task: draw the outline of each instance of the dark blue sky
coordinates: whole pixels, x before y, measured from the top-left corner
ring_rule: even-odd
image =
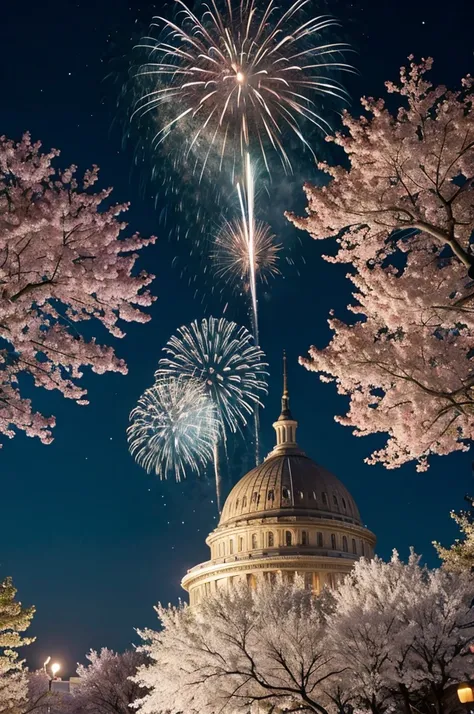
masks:
[[[96,162],[101,168],[102,185],[113,185],[115,201],[131,200],[130,228],[160,237],[159,243],[142,254],[141,265],[158,275],[153,288],[158,297],[150,324],[133,326],[115,348],[129,362],[129,375],[86,376],[91,405],[81,408],[50,393],[35,392],[35,408],[58,417],[54,443],[49,447],[20,435],[0,450],[1,505],[0,576],[13,575],[23,602],[38,607],[31,633],[38,638],[27,654],[32,667],[37,667],[48,653],[64,662],[66,673],[73,673],[75,663],[91,647],[123,648],[137,638],[133,628],[155,624],[154,603],[176,601],[181,594],[179,581],[188,567],[208,557],[204,539],[215,523],[211,483],[159,483],[137,467],[128,453],[125,438],[128,415],[144,388],[150,385],[162,345],[179,325],[205,314],[201,303],[171,264],[177,249],[159,226],[150,189],[138,190],[139,177],[133,172],[131,150],[122,148],[121,132],[115,125],[116,83],[103,80],[112,67],[118,73],[130,48],[130,37],[147,24],[157,5],[121,0],[47,0],[39,4],[27,1],[3,6],[0,39],[4,57],[0,69],[0,133],[17,139],[27,129],[47,147],[59,147],[63,165],[73,162],[84,168]],[[435,565],[431,540],[449,541],[456,535],[448,511],[461,505],[465,490],[473,490],[470,454],[434,460],[428,474],[417,474],[413,465],[394,472],[364,465],[363,459],[379,442],[356,438],[333,421],[334,413],[344,413],[345,401],[295,362],[312,342],[322,347],[328,339],[326,319],[331,306],[341,315],[350,295],[343,268],[324,264],[319,255],[327,248],[302,234],[299,246],[292,228],[285,228],[283,238],[291,244],[298,269],[286,269],[261,305],[261,341],[271,363],[270,393],[262,416],[264,452],[273,446],[272,422],[278,412],[281,350],[286,347],[291,363],[292,410],[300,422],[299,441],[311,456],[338,475],[354,495],[367,525],[378,535],[378,553],[387,558],[394,546],[404,555],[411,544]],[[473,37],[474,7],[471,0],[461,0],[454,5],[428,0],[384,0],[347,3],[340,0],[327,6],[342,19],[349,40],[360,50],[356,62],[361,74],[351,85],[355,105],[359,94],[381,94],[384,79],[394,79],[407,54],[435,57],[434,81],[456,85],[462,75],[473,70]],[[271,217],[280,226],[283,210],[300,208],[298,184],[289,182],[280,204],[272,200]],[[244,313],[231,305],[229,316],[241,319]],[[219,315],[219,302],[209,303],[208,310]]]

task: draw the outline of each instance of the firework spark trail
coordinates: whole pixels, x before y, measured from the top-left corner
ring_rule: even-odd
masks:
[[[152,111],[158,123],[152,142],[156,148],[176,135],[179,160],[201,181],[207,168],[243,176],[237,188],[248,252],[252,323],[255,345],[259,345],[258,306],[256,272],[255,175],[250,157],[261,156],[270,176],[270,152],[276,152],[286,173],[292,171],[292,164],[285,146],[286,135],[293,135],[316,158],[305,132],[310,124],[327,134],[331,127],[322,115],[322,98],[332,97],[344,101],[349,97],[343,86],[330,76],[333,70],[354,71],[351,66],[340,60],[346,44],[320,41],[320,37],[338,24],[330,15],[302,19],[303,13],[310,8],[311,0],[295,0],[287,10],[280,10],[273,0],[242,0],[234,7],[233,0],[226,0],[221,9],[216,0],[200,4],[201,12],[193,12],[180,0],[174,0],[179,10],[174,21],[158,16],[151,27],[161,27],[159,38],[146,37],[139,46],[148,52],[148,61],[140,66],[137,76],[141,88],[132,116],[146,116]]]
[[[253,331],[255,342],[259,346],[258,309],[256,278],[255,228],[254,208],[255,194],[255,188],[254,177],[250,160],[250,156],[246,152],[245,159],[245,172],[244,170],[245,182],[244,186],[237,184],[237,189],[241,211],[248,256],[250,295],[251,293]]]
[[[255,178],[250,158],[250,154],[246,152],[244,158],[244,186],[237,185],[237,190],[241,209],[243,225],[245,226],[245,232],[248,255],[250,293],[251,297],[253,334],[256,346],[260,344],[258,313],[258,302],[256,276],[256,266],[257,262],[256,253],[255,230]],[[254,412],[255,452],[256,465],[260,464],[260,441],[259,437],[260,429],[260,419],[259,408],[257,404]]]
[[[244,172],[246,184],[248,228],[247,231],[248,241],[250,290],[252,303],[253,323],[253,333],[256,346],[260,344],[258,317],[258,304],[256,280],[255,230],[254,211],[255,191],[254,176],[251,165],[249,152],[245,153],[245,165]],[[255,455],[256,465],[260,464],[260,417],[259,406],[257,403],[254,413]],[[244,207],[241,200],[241,206],[243,212]]]

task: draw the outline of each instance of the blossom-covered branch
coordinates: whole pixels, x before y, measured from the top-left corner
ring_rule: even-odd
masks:
[[[474,634],[472,606],[474,583],[470,573],[453,574],[441,569],[430,570],[420,565],[420,558],[412,551],[407,564],[401,562],[395,550],[391,561],[387,563],[378,558],[360,561],[336,593],[335,615],[329,620],[329,634],[335,656],[346,665],[342,680],[342,686],[364,710],[377,714],[387,711],[403,711],[410,714],[414,711],[443,713],[447,708],[446,692],[452,684],[464,680],[472,665],[472,657],[468,645]]]
[[[193,606],[157,608],[162,627],[159,631],[147,630],[141,633],[150,662],[139,669],[136,681],[149,689],[149,693],[136,703],[140,713],[199,711],[205,714],[250,712],[256,704],[259,711],[274,712],[309,711],[318,714],[347,714],[355,709],[376,714],[390,712],[443,714],[446,710],[446,693],[451,685],[463,679],[472,668],[473,659],[468,646],[474,634],[472,607],[474,583],[470,573],[452,574],[443,569],[431,570],[421,566],[419,557],[412,553],[406,565],[395,554],[388,564],[379,559],[357,561],[352,572],[335,593],[325,590],[318,596],[305,589],[301,577],[290,582],[281,576],[260,582],[254,590],[242,583],[222,589]]]
[[[24,372],[31,376],[35,385],[57,391],[81,404],[87,403],[85,390],[79,383],[85,366],[100,374],[109,371],[126,373],[126,366],[110,347],[99,345],[94,338],[88,340],[80,333],[80,323],[95,319],[113,336],[121,338],[124,334],[117,321],[146,322],[150,317],[141,309],[150,305],[153,299],[147,288],[154,276],[135,270],[138,250],[156,239],[143,239],[137,235],[127,238],[120,236],[126,225],[118,218],[128,204],[105,206],[112,189],[93,192],[91,188],[98,178],[97,166],[85,173],[82,181],[77,180],[75,165],[61,171],[52,166],[59,152],[42,153],[40,143],[33,143],[28,134],[18,143],[0,136],[0,434],[13,438],[16,428],[49,443],[54,419],[33,412],[30,400],[22,397],[19,380]]]
[[[443,547],[437,540],[433,543],[445,569],[455,572],[474,572],[474,513],[473,515],[474,502],[471,497],[467,496],[465,498],[470,504],[470,509],[458,512],[452,511],[450,515],[459,528],[461,536],[449,548]]]
[[[294,223],[317,239],[336,236],[337,254],[324,256],[328,262],[352,264],[353,269],[348,276],[355,287],[355,302],[347,307],[358,319],[346,322],[330,317],[333,339],[326,349],[310,348],[309,357],[301,360],[308,369],[320,372],[324,381],[336,381],[339,393],[350,396],[349,412],[336,420],[353,428],[356,436],[388,432],[388,444],[366,460],[393,468],[415,459],[419,470],[426,470],[430,453],[442,455],[465,449],[474,436],[474,375],[472,364],[474,313],[473,256],[470,243],[474,228],[474,119],[472,78],[464,78],[461,91],[451,92],[442,86],[434,87],[425,79],[432,60],[402,68],[400,85],[387,82],[387,90],[400,96],[402,103],[395,116],[382,100],[362,99],[367,114],[356,119],[345,112],[343,119],[344,130],[329,139],[342,148],[349,162],[348,168],[319,165],[331,178],[325,187],[306,186],[308,218],[289,217]]]
[[[35,611],[34,607],[24,608],[16,599],[17,592],[12,583],[12,579],[8,577],[0,583],[0,714],[18,714],[27,701],[28,687],[27,675],[24,666],[24,661],[18,659],[18,648],[32,643],[34,639],[22,637],[21,633],[29,627]]]
[[[147,692],[132,680],[137,671],[138,667],[144,665],[147,657],[135,650],[127,650],[121,654],[103,647],[99,652],[93,650],[87,655],[88,665],[79,665],[77,670],[78,680],[73,690],[68,705],[67,714],[85,714],[89,712],[93,714],[130,714],[130,705]]]
[[[159,711],[165,701],[167,710],[175,713],[194,710],[210,714],[217,712],[248,712],[252,702],[282,709],[304,708],[319,714],[326,714],[330,700],[324,691],[324,684],[339,673],[339,667],[327,653],[327,644],[324,632],[324,601],[316,600],[298,584],[294,585],[280,580],[273,585],[263,585],[254,592],[242,585],[207,600],[198,607],[156,608],[164,629],[158,633],[148,629],[141,634],[148,643],[143,649],[151,659],[151,665],[140,668],[137,681],[150,689],[150,693],[141,700],[140,710],[144,714]]]

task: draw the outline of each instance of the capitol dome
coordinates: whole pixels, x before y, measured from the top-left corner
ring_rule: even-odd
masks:
[[[359,557],[374,557],[375,535],[362,525],[358,508],[350,493],[338,478],[312,460],[301,450],[296,441],[297,423],[290,413],[285,358],[284,363],[284,384],[281,415],[274,424],[277,438],[276,446],[263,462],[248,473],[234,486],[225,502],[218,525],[206,540],[211,552],[211,560],[191,568],[183,579],[182,587],[189,592],[191,604],[197,603],[204,597],[239,580],[255,584],[259,578],[270,578],[279,573],[291,579],[297,573],[303,576],[307,587],[318,593],[323,586],[334,587],[350,570]]]
[[[255,518],[284,516],[333,518],[357,525],[361,525],[360,516],[356,503],[344,485],[332,474],[302,453],[269,455],[266,460],[243,477],[234,487],[225,502],[219,525],[224,526],[238,521],[245,517],[249,521]]]

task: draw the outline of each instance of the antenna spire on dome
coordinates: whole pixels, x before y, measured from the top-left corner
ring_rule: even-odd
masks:
[[[288,379],[287,381],[287,361],[286,352],[284,349],[283,354],[283,392],[281,402],[281,412],[279,420],[292,419],[289,404]]]
[[[283,352],[283,392],[281,402],[281,413],[277,420],[273,425],[276,432],[277,442],[273,450],[267,458],[277,455],[288,454],[302,454],[296,442],[296,431],[298,424],[292,417],[289,405],[289,399],[286,352]]]

